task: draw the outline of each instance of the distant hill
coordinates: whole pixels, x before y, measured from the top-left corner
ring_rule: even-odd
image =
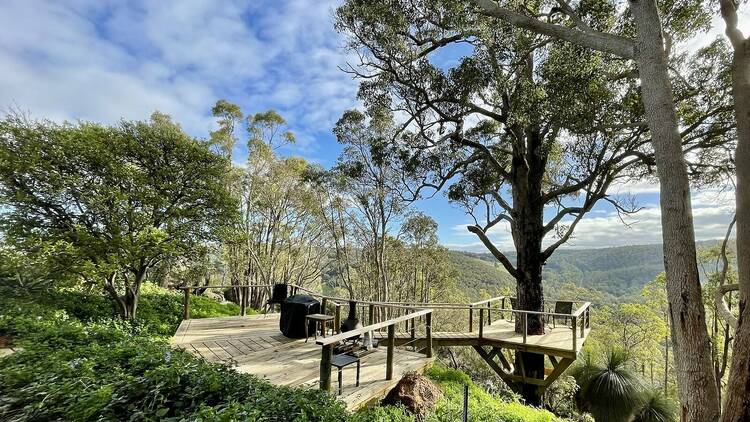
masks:
[[[450,257],[458,273],[457,277],[459,284],[467,293],[471,299],[478,299],[480,295],[481,290],[485,290],[488,294],[501,294],[515,291],[515,279],[490,255],[488,260],[482,255],[455,251],[451,251]]]
[[[635,295],[639,295],[642,287],[663,271],[663,253],[661,244],[655,244],[592,249],[561,249],[556,251],[545,266],[543,274],[546,291],[557,297],[572,297],[567,294],[578,296],[589,295],[593,299],[608,302],[622,300]],[[511,290],[515,289],[515,282],[490,253],[477,253],[452,251],[453,259],[461,269],[459,282],[471,287],[479,287],[492,292],[492,276],[501,290],[510,286]],[[571,288],[570,283],[582,289],[574,293],[566,292]],[[710,246],[717,241],[699,242],[699,246]],[[515,263],[515,253],[508,253],[509,259]],[[489,265],[481,265],[476,261],[481,261]]]

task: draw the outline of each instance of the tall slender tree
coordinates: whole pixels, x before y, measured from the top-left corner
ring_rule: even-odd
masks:
[[[343,150],[336,168],[346,176],[345,190],[353,197],[353,205],[360,218],[353,219],[364,242],[364,252],[370,256],[377,284],[374,288],[374,299],[380,301],[389,301],[390,283],[388,267],[387,244],[389,236],[392,236],[393,225],[402,215],[407,205],[402,201],[395,186],[398,181],[397,175],[394,168],[383,153],[383,147],[393,136],[395,129],[388,113],[374,115],[370,120],[362,112],[351,110],[344,113],[335,126],[334,133],[343,146]]]
[[[740,313],[735,334],[732,363],[724,409],[723,421],[750,420],[750,398],[747,393],[750,383],[750,38],[745,37],[738,27],[738,10],[740,2],[733,0],[720,0],[720,10],[726,25],[726,34],[733,48],[732,65],[732,83],[738,140],[735,157],[737,175],[736,196],[736,227],[737,260],[740,297],[739,309]]]

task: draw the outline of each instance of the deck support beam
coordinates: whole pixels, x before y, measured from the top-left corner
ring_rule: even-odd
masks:
[[[482,346],[476,345],[473,347],[477,352],[493,370],[499,376],[508,384],[517,383],[522,383],[535,385],[539,387],[542,393],[575,361],[572,358],[564,357],[558,361],[556,357],[548,355],[554,366],[554,370],[543,379],[530,378],[513,374],[511,372],[513,368],[502,353],[502,348],[498,347],[494,347],[488,352]],[[502,366],[495,361],[494,357],[498,357]]]

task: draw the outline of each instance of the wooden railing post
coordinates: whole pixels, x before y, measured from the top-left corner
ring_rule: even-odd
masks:
[[[368,325],[373,325],[375,322],[375,318],[374,311],[375,309],[374,304],[370,304],[369,307],[369,321]]]
[[[335,307],[334,324],[334,329],[336,333],[340,333],[341,317],[341,304],[337,303],[335,303]]]
[[[581,319],[581,330],[580,337],[583,338],[585,337],[585,329],[586,317],[586,313],[584,312]]]
[[[321,312],[322,314],[326,314],[327,300],[324,296],[321,301]]]
[[[484,307],[481,307],[479,310],[480,314],[479,315],[479,338],[481,338],[483,337],[484,317]]]
[[[524,316],[523,321],[523,341],[524,345],[527,341],[528,315],[528,314],[529,313],[524,312],[523,315]]]
[[[248,301],[248,298],[249,288],[245,287],[240,287],[238,290],[241,295],[240,300],[240,315],[245,317],[246,313],[246,309]]]
[[[192,289],[188,287],[184,289],[184,310],[183,319],[188,320],[190,319],[190,299],[191,291]]]
[[[504,312],[506,299],[504,296],[501,301],[501,308],[500,315],[501,319],[502,319],[506,318],[504,316],[505,310]]]
[[[491,307],[491,302],[488,302],[487,305],[487,321],[488,325],[490,325],[492,324],[491,313],[492,308]]]
[[[320,389],[326,391],[331,391],[332,358],[333,352],[333,344],[322,345],[322,354],[320,364]]]
[[[390,324],[387,329],[388,335],[388,341],[386,361],[386,380],[393,380],[393,357],[394,353],[395,333],[395,324]]]
[[[577,349],[577,317],[573,315],[572,320],[572,341],[573,351],[575,352]]]
[[[426,323],[426,355],[429,359],[433,356],[432,343],[432,314],[431,312],[425,315]]]
[[[416,337],[416,319],[411,319],[411,325],[410,336],[412,341],[414,341]],[[416,351],[416,343],[414,346]],[[407,320],[407,324],[408,326],[408,322]]]
[[[473,332],[473,305],[469,305],[469,332]]]

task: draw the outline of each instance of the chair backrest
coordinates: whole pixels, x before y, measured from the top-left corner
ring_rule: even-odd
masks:
[[[275,284],[273,287],[272,296],[269,302],[272,303],[282,303],[287,297],[288,291],[287,284]]]
[[[564,314],[572,314],[573,310],[573,304],[575,304],[571,301],[556,301],[555,303],[555,307],[554,311],[555,313]]]

